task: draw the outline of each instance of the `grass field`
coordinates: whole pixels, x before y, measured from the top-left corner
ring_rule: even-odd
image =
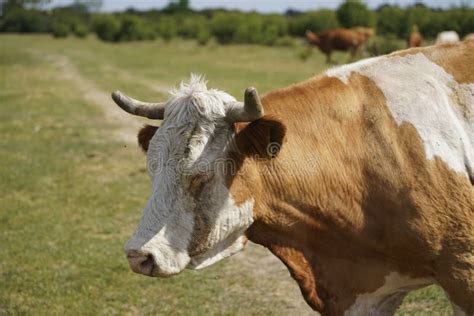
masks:
[[[134,143],[134,135],[141,121],[116,110],[108,96],[111,90],[121,89],[138,98],[164,100],[167,90],[194,72],[206,74],[210,84],[240,97],[248,85],[256,86],[261,93],[305,79],[325,69],[323,55],[315,54],[306,62],[299,61],[296,48],[272,48],[256,46],[216,46],[200,47],[191,42],[177,41],[166,44],[157,41],[126,44],[105,44],[92,38],[55,40],[47,36],[1,35],[0,40],[0,255],[0,314],[232,314],[309,314],[310,310],[305,304],[297,288],[282,265],[258,246],[252,246],[247,251],[200,272],[188,271],[171,279],[155,279],[139,276],[130,271],[122,250],[124,242],[134,230],[148,194],[149,180],[146,174],[144,156]],[[430,287],[410,294],[400,309],[399,315],[451,315],[451,310],[440,288]]]

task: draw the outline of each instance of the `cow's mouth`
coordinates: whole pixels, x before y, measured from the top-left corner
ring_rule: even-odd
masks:
[[[198,270],[209,266],[227,257],[231,256],[240,251],[243,250],[248,240],[244,235],[235,238],[229,238],[219,243],[215,246],[206,252],[198,256],[192,257],[190,262],[187,266],[188,269],[194,269]]]

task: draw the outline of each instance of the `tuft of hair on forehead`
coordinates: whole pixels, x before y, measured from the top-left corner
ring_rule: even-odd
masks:
[[[225,116],[225,112],[224,103],[235,101],[235,98],[224,92],[216,89],[208,89],[207,85],[207,81],[203,75],[195,74],[191,74],[189,82],[182,81],[178,87],[170,92],[172,98],[168,101],[167,108],[167,112],[170,117],[175,116],[180,120],[188,121],[189,119],[203,116],[211,119]]]
[[[193,96],[196,93],[202,93],[208,91],[207,84],[208,82],[202,74],[191,73],[189,82],[181,81],[179,87],[171,91],[171,94],[176,97],[184,96],[184,97],[188,96],[189,97]]]

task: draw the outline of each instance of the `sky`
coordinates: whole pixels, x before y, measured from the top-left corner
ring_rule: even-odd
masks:
[[[217,8],[238,9],[244,11],[256,11],[264,13],[282,13],[291,8],[303,11],[324,8],[337,8],[343,0],[295,0],[291,1],[285,0],[223,0],[219,1],[205,0],[189,0],[190,4],[193,9]],[[132,7],[138,10],[144,10],[153,8],[160,9],[168,4],[170,0],[103,0],[101,11],[107,12],[116,11],[121,11],[126,9]],[[411,5],[417,2],[421,2],[431,7],[436,7],[447,8],[451,6],[457,6],[464,4],[474,5],[474,0],[365,0],[364,2],[372,8],[377,8],[381,3],[397,4],[403,6]],[[53,0],[49,7],[69,5],[74,2],[73,0]]]

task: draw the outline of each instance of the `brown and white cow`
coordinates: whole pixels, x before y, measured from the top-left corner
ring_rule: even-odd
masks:
[[[260,99],[254,89],[247,89],[244,103],[237,102],[232,96],[219,90],[209,89],[201,78],[193,76],[188,84],[182,84],[165,104],[149,104],[131,99],[118,92],[113,95],[115,101],[128,112],[152,118],[163,118],[160,127],[145,127],[140,133],[140,144],[147,152],[148,169],[152,182],[152,193],[136,230],[125,249],[132,270],[150,276],[170,276],[181,272],[186,268],[202,268],[243,249],[247,238],[266,247],[283,262],[299,285],[306,302],[324,315],[384,315],[393,313],[408,291],[436,283],[444,289],[459,315],[473,315],[474,308],[474,42],[463,43],[413,49],[336,68],[307,81],[268,93]]]

